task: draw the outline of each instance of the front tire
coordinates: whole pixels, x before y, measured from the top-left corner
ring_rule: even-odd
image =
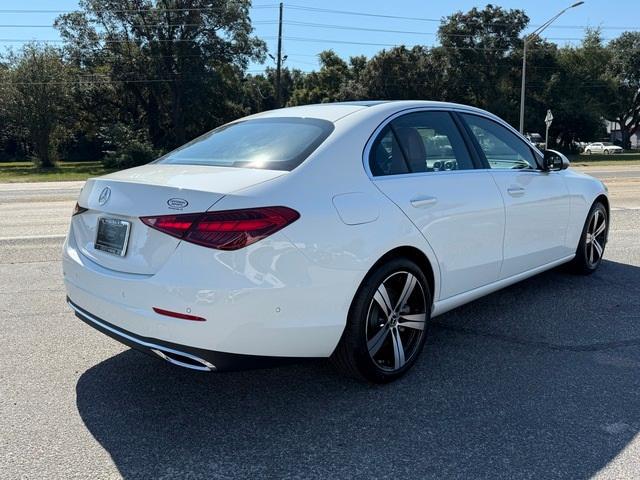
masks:
[[[425,275],[413,261],[405,258],[395,258],[375,268],[362,283],[355,296],[350,309],[347,324],[340,341],[331,358],[332,363],[344,374],[374,383],[388,383],[401,377],[413,366],[423,347],[427,336],[432,302],[431,295]]]
[[[571,269],[576,273],[585,275],[589,275],[596,271],[601,264],[608,236],[609,224],[609,220],[606,208],[603,203],[598,201],[592,207],[587,217],[576,253],[575,257],[571,263]]]
[[[609,155],[610,151],[609,153],[609,150],[604,150],[604,154],[607,155]]]
[[[592,151],[588,149],[587,148],[586,153],[587,155],[591,155],[592,153]]]

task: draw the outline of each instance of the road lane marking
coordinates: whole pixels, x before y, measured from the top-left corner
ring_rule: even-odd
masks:
[[[4,237],[0,237],[0,242],[16,241],[27,240],[35,240],[58,239],[64,239],[66,236],[66,234],[59,234],[57,235],[42,235],[24,236]]]

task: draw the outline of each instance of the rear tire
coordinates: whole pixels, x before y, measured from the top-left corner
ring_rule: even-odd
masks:
[[[569,265],[571,270],[575,273],[585,275],[589,275],[596,271],[601,264],[608,237],[609,225],[609,220],[606,208],[602,202],[596,201],[587,216],[575,257]]]
[[[592,154],[591,150],[588,149],[585,151],[587,155],[591,155]]]
[[[365,279],[357,291],[350,309],[346,326],[339,343],[331,357],[331,361],[340,372],[354,378],[374,383],[388,383],[401,377],[413,366],[424,345],[428,332],[432,302],[427,280],[420,267],[412,261],[405,258],[395,258],[375,268]]]

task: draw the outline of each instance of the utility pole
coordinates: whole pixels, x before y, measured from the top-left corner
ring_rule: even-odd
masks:
[[[284,3],[280,2],[279,7],[279,20],[278,37],[277,54],[276,77],[276,107],[279,108],[281,107],[281,82],[282,60],[282,35],[283,13],[283,4]]]
[[[524,37],[522,74],[521,91],[520,114],[520,121],[519,130],[521,134],[524,134],[525,95],[526,81],[526,59],[528,42],[533,40],[537,37],[557,19],[567,11],[584,4],[584,1],[578,1],[561,11],[549,20],[543,24],[531,33]]]

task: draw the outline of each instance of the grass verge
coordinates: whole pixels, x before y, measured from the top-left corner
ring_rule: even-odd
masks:
[[[36,167],[32,162],[4,162],[0,163],[0,182],[7,182],[11,183],[24,182],[63,181],[85,180],[91,177],[103,175],[113,171],[104,168],[101,162],[58,162],[57,166],[51,169],[43,169]]]
[[[624,165],[640,165],[640,152],[627,153],[612,155],[594,154],[590,155],[580,154],[570,155],[569,158],[572,164],[576,166],[601,166]]]

